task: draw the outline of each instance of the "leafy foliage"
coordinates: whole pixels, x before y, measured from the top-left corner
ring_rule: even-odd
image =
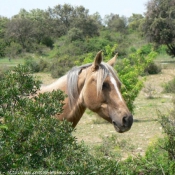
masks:
[[[168,53],[173,56],[175,56],[175,29],[175,13],[174,15],[175,9],[175,2],[171,0],[150,0],[147,4],[147,10],[144,24],[144,30],[145,34],[150,40],[154,42],[158,45],[164,44],[167,45],[168,49]]]
[[[130,16],[128,20],[129,22],[129,27],[128,25],[130,32],[138,31],[142,31],[140,30],[142,22],[144,18],[141,14],[132,14],[131,18]]]
[[[149,74],[157,74],[161,72],[161,67],[157,64],[153,62],[151,63],[145,68],[144,72],[145,72]]]
[[[152,47],[153,46],[149,45],[148,46],[144,46],[130,54],[127,58],[117,60],[117,65],[116,63],[115,69],[116,69],[120,79],[123,84],[122,89],[122,94],[127,104],[127,105],[132,112],[134,111],[134,101],[143,86],[143,79],[140,77],[144,75],[145,68],[146,69],[153,64],[153,61],[157,54],[155,51],[152,51]],[[112,58],[118,47],[118,45],[116,44],[112,47],[111,48],[108,44],[105,48],[104,53],[105,56],[104,61],[107,61]],[[94,62],[93,61],[93,57],[91,53],[85,57],[83,64],[84,63]]]
[[[107,26],[110,30],[117,31],[115,32],[120,31],[121,33],[125,33],[126,31],[126,22],[125,18],[121,17],[117,14],[109,14],[111,15],[106,15],[105,18],[105,22]]]
[[[143,37],[142,29],[146,29],[144,35],[159,45],[164,44],[156,50],[160,53],[164,53],[167,48],[174,56],[174,1],[166,0],[152,0],[148,3],[146,17],[138,14],[133,14],[128,20],[124,17],[114,14],[106,16],[106,25],[103,26],[102,20],[99,14],[89,15],[89,11],[82,6],[74,7],[68,4],[63,5],[58,5],[45,11],[37,9],[29,12],[23,9],[11,19],[0,17],[0,57],[8,56],[14,57],[22,52],[26,52],[36,53],[42,55],[47,52],[46,56],[53,58],[53,62],[42,60],[35,61],[30,58],[26,61],[26,65],[34,72],[50,70],[53,77],[62,76],[71,66],[92,62],[96,52],[103,49],[104,53],[105,61],[109,60],[117,51],[119,54],[119,58],[116,69],[123,84],[122,89],[122,93],[131,111],[134,111],[134,101],[143,85],[145,70],[156,70],[153,61],[157,54],[154,50],[151,43],[141,47],[142,43],[136,43],[132,41],[139,37]],[[27,67],[19,66],[6,73],[1,73],[0,100],[0,170],[5,174],[22,169],[31,172],[48,170],[48,172],[53,170],[67,172],[72,171],[76,174],[127,174],[131,175],[140,174],[161,174],[174,175],[175,166],[174,161],[175,149],[174,134],[174,110],[169,114],[160,114],[160,122],[164,131],[165,137],[150,145],[145,156],[131,157],[123,161],[116,160],[116,154],[119,158],[120,154],[117,149],[114,156],[108,148],[113,149],[115,139],[103,140],[103,144],[97,148],[100,152],[97,157],[92,156],[89,152],[87,147],[82,143],[77,143],[76,138],[72,134],[73,130],[70,123],[65,121],[60,122],[53,117],[56,113],[61,113],[63,104],[64,94],[60,91],[56,91],[35,96],[36,92],[40,86],[40,82],[34,80]],[[174,88],[173,82],[170,89]],[[28,98],[34,95],[34,98]]]
[[[143,75],[145,68],[153,62],[153,60],[156,56],[157,55],[156,52],[149,50],[150,51],[145,50],[145,47],[141,47],[143,48],[139,49],[135,52],[129,55],[129,57],[122,60],[116,65],[116,69],[119,75],[119,77],[121,81],[123,84],[122,90],[122,94],[130,110],[133,111],[134,109],[134,101],[140,91],[143,86],[143,79],[139,78],[142,74]]]
[[[41,94],[30,99],[28,95],[35,95],[35,94],[39,87],[40,82],[34,80],[28,69],[22,66],[18,66],[4,75],[1,81],[2,85],[0,88],[0,118],[1,116],[0,125],[0,165],[1,173],[5,174],[9,174],[12,172],[39,172],[46,171],[49,173],[50,171],[73,172],[76,174],[93,174],[91,173],[99,174],[115,174],[117,167],[115,161],[109,161],[105,158],[95,158],[89,154],[87,149],[83,143],[78,144],[75,137],[72,134],[73,129],[70,123],[65,121],[61,122],[53,117],[56,114],[62,112],[63,100],[65,96],[61,91],[54,91],[50,93]]]
[[[121,162],[119,169],[119,174],[127,174],[131,175],[140,174],[149,175],[162,174],[173,175],[174,173],[173,167],[172,166],[170,167],[168,156],[167,152],[161,148],[160,149],[160,145],[164,144],[164,142],[163,140],[159,140],[159,141],[152,143],[153,144],[149,146],[145,154],[145,156],[138,155],[137,157],[133,158],[134,157],[130,157],[125,161]],[[171,162],[171,165],[173,165],[173,162]]]

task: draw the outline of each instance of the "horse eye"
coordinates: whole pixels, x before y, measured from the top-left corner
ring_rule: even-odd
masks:
[[[105,82],[106,83],[103,83],[102,87],[103,91],[105,89],[109,89],[110,87],[110,85],[109,84]]]

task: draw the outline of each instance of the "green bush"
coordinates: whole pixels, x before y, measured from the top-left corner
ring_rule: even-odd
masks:
[[[161,72],[161,67],[153,62],[151,63],[145,68],[144,72],[148,74],[157,74]]]
[[[78,144],[75,137],[72,134],[73,129],[70,123],[65,121],[61,122],[53,117],[57,113],[61,113],[63,104],[64,94],[60,91],[56,91],[49,93],[41,94],[32,98],[27,98],[31,95],[34,95],[39,88],[40,82],[34,80],[31,74],[27,68],[22,66],[18,66],[4,75],[1,81],[0,92],[0,163],[1,161],[0,168],[2,174],[9,174],[13,173],[24,174],[24,172],[34,173],[43,171],[48,172],[62,172],[66,173],[71,172],[75,174],[115,174],[117,167],[116,161],[105,159],[107,158],[95,158],[89,154],[87,149],[83,143]]]
[[[164,85],[164,92],[167,93],[175,93],[175,78],[173,78],[173,79]]]
[[[155,52],[151,52],[147,55],[143,55],[142,51],[139,48],[136,52],[129,55],[128,58],[125,58],[119,62],[118,63],[116,66],[116,69],[119,75],[119,77],[122,83],[123,83],[122,90],[122,94],[130,110],[133,111],[134,109],[134,101],[140,91],[143,86],[143,81],[145,80],[140,78],[144,73],[145,68],[152,63],[153,59],[155,58],[156,54]]]
[[[66,56],[58,59],[54,59],[50,66],[50,69],[52,78],[57,78],[63,76],[67,71],[68,73],[68,71],[73,65],[72,61],[67,59],[68,58],[67,54]]]
[[[25,59],[25,61],[24,65],[28,67],[33,72],[41,72],[48,71],[50,69],[50,65],[46,60],[42,59],[38,60],[40,61],[35,61],[35,60],[29,57],[30,58]]]
[[[39,72],[40,70],[38,62],[34,60],[32,58],[30,59],[26,59],[24,65],[28,67],[28,69],[29,67],[31,71],[34,72]]]
[[[41,59],[40,58],[38,65],[39,63],[39,71],[41,72],[45,72],[49,70],[50,66],[49,62],[45,61],[47,60]]]
[[[163,142],[159,140],[159,141],[148,147],[147,152],[146,150],[145,156],[138,155],[138,156],[134,158],[132,157],[126,158],[128,159],[122,162],[121,163],[119,169],[119,174],[135,175],[137,174],[150,175],[165,174],[170,175],[169,173],[170,171],[168,161],[168,157],[167,152],[160,148],[159,144],[162,144]],[[171,175],[173,175],[172,173]]]
[[[0,69],[0,80],[3,76],[5,72],[6,73],[9,69],[10,71],[10,67],[5,65],[2,65]]]
[[[160,46],[155,50],[160,54],[166,54],[168,49],[166,45],[162,45]]]
[[[153,47],[152,44],[148,43],[150,44],[147,44],[141,47],[142,48],[138,50],[140,50],[140,55],[147,55],[151,52]]]
[[[0,58],[5,56],[5,49],[7,46],[7,45],[4,41],[4,40],[0,38]]]
[[[13,42],[11,42],[9,46],[5,47],[5,55],[11,59],[12,58],[14,58],[22,52],[22,48],[20,44]]]

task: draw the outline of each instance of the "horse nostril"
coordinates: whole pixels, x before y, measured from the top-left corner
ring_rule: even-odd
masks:
[[[128,121],[128,117],[124,116],[126,117],[123,117],[123,125],[126,126],[127,126]]]
[[[133,122],[133,116],[131,115],[132,116],[127,116],[123,117],[123,126],[130,127],[131,127],[131,126]]]

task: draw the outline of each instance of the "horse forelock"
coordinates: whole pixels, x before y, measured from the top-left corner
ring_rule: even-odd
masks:
[[[97,73],[97,95],[101,93],[102,89],[103,83],[107,76],[111,76],[115,78],[113,79],[118,79],[116,80],[120,82],[119,78],[117,77],[117,73],[114,68],[107,63],[102,62],[100,65],[99,69]]]
[[[81,69],[85,69],[91,66],[93,64],[85,64],[87,65],[78,66],[80,67],[75,67],[70,70],[67,75],[67,89],[69,100],[69,104],[71,108],[75,105],[77,100],[79,96],[78,87],[78,79],[79,73],[83,70]],[[119,81],[120,81],[117,76],[116,73],[116,72],[113,68],[113,67],[106,63],[102,62],[99,66],[96,76],[97,76],[97,95],[101,93],[102,89],[102,86],[104,81],[108,75],[112,76]]]
[[[87,65],[83,65],[78,67],[74,67],[68,72],[67,77],[67,89],[69,100],[69,106],[72,108],[75,104],[78,98],[78,78],[79,74],[81,71],[81,70],[86,68],[92,65],[93,64],[85,64]]]

